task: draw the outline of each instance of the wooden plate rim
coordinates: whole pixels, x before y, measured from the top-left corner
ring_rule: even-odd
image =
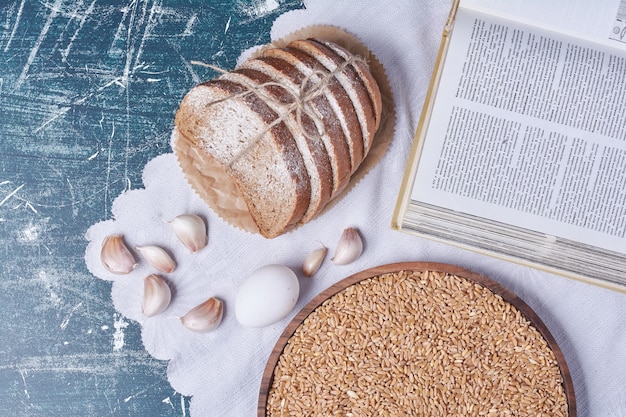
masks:
[[[444,263],[422,262],[400,262],[373,267],[356,273],[330,286],[316,296],[299,311],[289,323],[277,341],[270,355],[263,373],[261,383],[257,409],[257,417],[266,417],[266,405],[273,380],[274,370],[287,342],[308,315],[312,312],[326,300],[348,287],[363,280],[389,273],[396,273],[402,271],[413,271],[418,272],[431,271],[447,273],[473,281],[489,289],[517,308],[541,334],[554,353],[563,379],[564,390],[568,407],[568,417],[577,417],[575,394],[570,372],[563,354],[555,339],[545,324],[532,308],[514,293],[499,283],[485,276],[459,266]]]

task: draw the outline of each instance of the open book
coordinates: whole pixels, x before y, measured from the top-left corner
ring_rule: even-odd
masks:
[[[440,50],[393,218],[392,228],[431,238],[622,291],[626,291],[626,0],[456,0],[444,31]]]

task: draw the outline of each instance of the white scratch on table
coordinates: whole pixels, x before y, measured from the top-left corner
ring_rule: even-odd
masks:
[[[167,74],[170,72],[169,69],[166,69],[158,71],[152,70],[147,70],[151,67],[150,66],[144,64],[143,66],[139,67],[138,68],[138,69],[141,74],[148,75],[158,75]]]
[[[109,55],[116,55],[119,53],[116,44],[124,39],[123,34],[127,25],[127,21],[130,13],[130,18],[127,31],[132,29],[132,25],[134,18],[134,9],[136,8],[137,0],[132,0],[130,3],[120,9],[122,13],[120,20],[115,33],[113,37],[112,43],[109,49]],[[127,42],[129,39],[128,34],[126,38]]]
[[[23,384],[24,388],[23,391],[27,399],[31,400],[29,399],[31,398],[29,393],[26,378],[27,371],[23,370],[20,370],[19,373],[21,377]]]
[[[181,61],[190,74],[194,83],[197,84],[201,82],[200,78],[194,70],[192,64],[188,61],[181,55]]]
[[[150,9],[147,22],[144,28],[138,50],[135,57],[135,61],[133,67],[136,68],[140,66],[140,59],[142,54],[145,47],[146,40],[151,36],[153,30],[156,26],[158,22],[157,18],[154,17],[162,15],[162,10],[161,5],[154,1]],[[145,13],[145,6],[144,8],[144,15]]]
[[[226,23],[224,31],[224,34],[226,34],[229,29],[232,17],[229,16],[229,17]]]
[[[62,4],[62,0],[57,0],[52,7],[49,15],[40,33],[38,38],[33,47],[29,55],[20,75],[16,81],[15,90],[18,90],[27,77],[30,67],[34,61],[36,57],[40,47],[45,39],[50,28],[59,11],[59,9]]]
[[[67,57],[69,56],[71,48],[73,44],[77,38],[79,33],[82,29],[86,21],[93,11],[95,7],[96,0],[93,0],[85,12],[81,17],[79,24],[73,35],[70,40],[66,48],[61,52],[62,60],[63,62],[67,62]],[[78,9],[73,13],[77,14]]]
[[[182,34],[183,37],[185,37],[193,35],[193,31],[192,30],[193,26],[197,20],[197,15],[194,13],[189,19],[184,30]]]
[[[77,2],[77,6],[73,8],[64,11],[60,15],[63,17],[68,18],[64,27],[61,31],[53,48],[51,53],[48,55],[54,55],[59,46],[65,39],[66,33],[72,24],[74,20],[78,18],[80,8],[84,5],[84,0],[79,0],[81,1]]]
[[[90,161],[94,159],[99,155],[100,151],[99,149],[98,151],[97,151],[93,154],[88,157],[87,160]]]
[[[109,53],[115,49],[114,46],[115,42],[119,40],[122,36],[121,35],[123,32],[125,26],[126,16],[128,15],[129,9],[129,5],[126,6],[121,8],[120,11],[122,12],[122,16],[118,25],[115,33],[113,37],[113,42],[110,48],[109,49]]]
[[[134,0],[128,5],[128,9],[130,10],[129,23],[127,27],[126,34],[126,58],[122,78],[122,82],[126,87],[128,92],[128,84],[130,80],[131,70],[131,63],[133,60],[135,49],[133,39],[133,31],[135,23],[137,13],[138,1]],[[145,7],[146,3],[144,1],[144,15],[145,13]],[[126,14],[125,12],[123,19],[125,19]]]
[[[30,209],[33,213],[37,214],[38,212],[35,208],[30,201],[28,201],[24,200],[25,206],[26,208]]]
[[[131,185],[129,176],[128,161],[129,152],[131,140],[131,130],[130,126],[131,114],[130,95],[129,86],[131,73],[131,64],[135,51],[135,46],[133,41],[133,32],[135,24],[135,20],[137,13],[137,2],[135,0],[128,6],[132,9],[130,17],[130,22],[127,29],[126,46],[126,59],[123,74],[123,82],[126,86],[126,150],[124,164],[124,177],[126,180],[126,191],[131,189]],[[150,25],[149,21],[145,28],[137,55],[135,57],[135,63],[133,66],[133,71],[139,64],[139,59],[142,52],[143,42]],[[142,10],[142,14],[138,26],[143,25],[143,21],[147,10],[147,2],[144,2],[144,6]],[[156,3],[152,6],[150,14],[155,7]]]
[[[183,417],[187,415],[185,402],[185,398],[181,393],[180,395],[180,404],[182,415]],[[162,400],[162,403],[170,405],[170,406],[174,411],[175,407],[171,397],[167,397]],[[179,393],[175,392],[172,394],[175,396]]]
[[[127,397],[123,400],[125,403],[128,402],[134,398],[143,394],[147,392],[147,389],[144,389],[140,391]]]
[[[173,410],[175,408],[170,398],[171,397],[167,397],[161,401],[164,402],[162,403],[169,404]]]
[[[70,310],[70,311],[63,320],[60,325],[61,330],[65,330],[69,324],[70,320],[73,315],[83,304],[82,300]]]
[[[106,405],[108,406],[110,416],[111,415],[115,415],[115,411],[112,405],[112,401],[110,399],[108,394],[108,390],[103,390],[103,397],[104,395]]]
[[[19,186],[11,192],[0,201],[0,206],[1,206],[5,203],[18,192],[26,185],[24,184],[22,184]],[[4,185],[6,182],[2,184]]]
[[[128,326],[128,322],[125,321],[123,316],[119,314],[115,314],[114,325],[115,330],[113,336],[113,351],[119,351],[123,348],[125,343],[124,338],[125,336],[124,331]]]
[[[18,209],[22,208],[22,206],[32,211],[33,213],[38,214],[38,210],[34,207],[33,203],[19,196],[15,196],[14,198],[17,199],[20,203],[14,207],[14,209]]]
[[[112,149],[113,139],[115,135],[115,124],[112,120],[111,125],[111,133],[109,139],[107,161],[106,172],[105,185],[104,196],[105,202],[104,206],[105,212],[105,218],[108,213],[108,209],[110,194],[110,181],[111,175]]]
[[[33,131],[33,133],[37,133],[43,129],[55,120],[64,115],[72,108],[68,106],[62,106],[59,111],[45,121],[38,127]]]
[[[20,202],[12,208],[16,210],[24,207],[32,211],[33,213],[38,214],[38,211],[30,201],[20,195],[16,193],[21,190],[21,188],[25,186],[25,184],[22,184],[16,189],[5,197],[1,202],[0,200],[0,206],[7,202],[11,197]]]
[[[12,30],[4,49],[4,52],[7,52],[13,40],[20,22],[25,2],[25,0],[22,0],[20,4]]]
[[[66,176],[66,180],[70,194],[71,200],[72,215],[75,219],[78,215],[78,205],[76,201],[74,190],[73,186],[69,179]]]

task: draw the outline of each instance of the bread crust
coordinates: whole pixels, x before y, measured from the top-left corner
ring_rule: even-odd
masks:
[[[325,45],[313,39],[306,39],[304,40],[297,40],[289,43],[288,47],[293,48],[306,53],[314,58],[329,71],[337,71],[336,79],[338,80],[350,97],[354,106],[357,116],[361,126],[363,142],[364,158],[371,147],[372,141],[377,128],[375,110],[366,86],[358,72],[350,65],[346,65],[341,69],[341,66],[345,64],[346,60]],[[338,67],[342,71],[338,71]]]
[[[316,123],[330,160],[332,171],[332,198],[341,192],[347,185],[350,180],[351,171],[350,150],[339,119],[335,113],[334,108],[330,103],[328,96],[333,88],[329,86],[329,91],[310,100],[310,103],[317,114]],[[244,67],[254,68],[271,76],[278,81],[295,88],[300,89],[302,84],[307,78],[307,74],[301,71],[294,65],[282,58],[275,56],[263,56],[245,63]]]
[[[377,130],[380,126],[382,115],[382,95],[377,82],[364,61],[360,60],[356,60],[352,65],[358,73],[367,90],[374,109],[374,114],[376,122],[376,128]],[[318,39],[311,39],[314,41],[325,45],[346,60],[350,59],[352,53],[341,46],[335,43]]]
[[[326,94],[329,103],[344,134],[350,153],[351,175],[359,167],[365,156],[364,143],[361,127],[356,111],[355,105],[352,99],[337,79],[333,77]],[[291,48],[287,48],[288,51],[302,64],[307,66],[310,71],[321,71],[330,73],[315,58],[304,52]]]

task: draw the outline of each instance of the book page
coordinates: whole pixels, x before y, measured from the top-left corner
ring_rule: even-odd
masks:
[[[411,199],[580,242],[626,254],[626,54],[616,49],[513,23],[476,12],[459,9],[417,172]]]
[[[469,9],[540,27],[552,31],[571,35],[588,40],[626,49],[626,0],[542,0],[538,1],[528,0],[461,0],[460,6]]]

